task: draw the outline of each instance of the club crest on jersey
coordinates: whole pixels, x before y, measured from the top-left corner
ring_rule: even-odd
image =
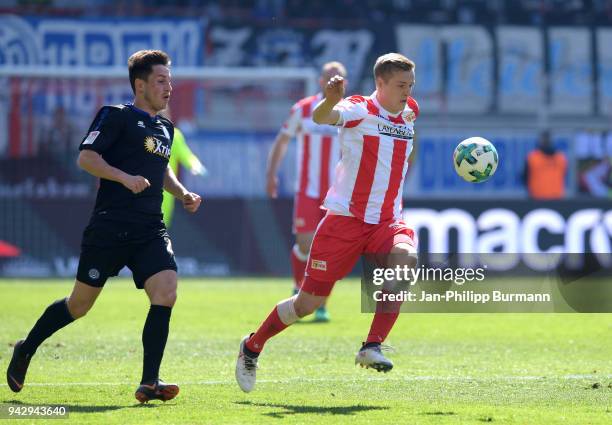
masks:
[[[144,145],[147,152],[160,156],[166,159],[170,159],[170,149],[168,146],[164,145],[162,141],[151,136],[147,136],[144,141]]]
[[[137,124],[139,127],[144,128],[145,128],[144,122],[142,121],[138,121]]]
[[[403,116],[403,118],[405,122],[414,122],[416,118],[416,115],[414,111],[407,111]]]

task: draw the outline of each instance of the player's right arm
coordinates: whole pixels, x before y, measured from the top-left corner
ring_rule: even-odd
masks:
[[[341,116],[339,110],[335,107],[344,98],[345,87],[344,78],[337,75],[329,80],[324,91],[324,98],[315,108],[312,117],[314,122],[318,124],[325,124],[336,125],[340,120]]]
[[[130,175],[122,171],[115,167],[111,166],[103,159],[101,155],[91,150],[82,150],[79,155],[77,162],[80,168],[97,177],[117,182],[121,184],[131,191],[136,194],[141,192],[150,186],[149,180],[141,176],[136,176]]]
[[[97,177],[117,182],[121,184],[131,191],[136,194],[141,192],[150,186],[149,180],[141,176],[133,176],[126,173],[119,169],[108,164],[101,155],[117,141],[124,124],[120,107],[104,106],[99,111],[91,125],[88,134],[79,147],[80,153],[77,162],[78,166],[87,172]]]

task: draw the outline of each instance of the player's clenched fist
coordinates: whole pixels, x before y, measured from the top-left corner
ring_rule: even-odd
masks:
[[[185,209],[186,210],[191,213],[192,213],[196,212],[200,205],[202,200],[200,196],[194,193],[188,193],[183,196],[183,205]]]
[[[341,76],[338,75],[331,78],[327,84],[325,88],[325,98],[329,101],[335,104],[339,102],[344,96],[345,90],[345,79]]]
[[[123,185],[133,193],[138,194],[146,189],[151,186],[150,182],[145,178],[139,175],[135,176],[129,175],[123,180]]]

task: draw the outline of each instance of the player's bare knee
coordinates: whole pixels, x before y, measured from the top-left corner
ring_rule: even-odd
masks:
[[[169,307],[173,307],[176,302],[177,298],[177,292],[175,287],[174,290],[171,291],[167,293],[165,299],[166,303],[165,305]]]
[[[88,310],[86,309],[77,309],[73,310],[69,310],[70,312],[71,317],[76,320],[77,319],[84,317],[87,314]]]
[[[176,293],[174,294],[163,294],[157,297],[156,299],[152,300],[152,304],[156,305],[160,305],[168,307],[173,307],[176,301]]]
[[[66,301],[68,311],[73,319],[78,319],[86,315],[93,305],[93,303],[85,301],[68,298]]]
[[[169,307],[173,307],[177,299],[177,291],[176,285],[168,284],[157,289],[151,299],[151,303],[157,305],[161,305]]]
[[[162,271],[152,276],[144,283],[144,288],[152,305],[160,305],[169,307],[173,307],[177,298],[177,281],[176,272],[172,271]]]
[[[296,313],[299,318],[302,318],[311,314],[316,310],[316,307],[312,307],[311,305],[305,305],[301,304],[303,305],[296,305],[295,308]]]

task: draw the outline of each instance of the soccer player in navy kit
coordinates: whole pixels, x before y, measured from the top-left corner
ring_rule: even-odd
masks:
[[[142,335],[144,352],[142,380],[134,396],[142,403],[152,399],[169,400],[178,395],[179,387],[175,384],[168,384],[159,379],[159,370],[168,335],[171,310],[176,300],[177,270],[170,240],[162,219],[161,206],[163,189],[181,199],[186,210],[193,213],[200,207],[201,197],[187,190],[177,179],[168,164],[174,129],[170,121],[157,114],[167,107],[172,89],[169,70],[170,60],[166,53],[156,50],[144,50],[134,53],[128,60],[129,76],[135,99],[133,104],[101,107],[81,145],[78,166],[101,180],[91,219],[83,234],[79,264],[75,284],[70,296],[52,303],[38,320],[26,338],[16,343],[7,374],[7,382],[12,391],[19,392],[23,387],[29,362],[42,342],[58,330],[84,315],[90,310],[108,278],[116,275],[125,265],[131,269],[136,287],[145,290],[151,304]]]

